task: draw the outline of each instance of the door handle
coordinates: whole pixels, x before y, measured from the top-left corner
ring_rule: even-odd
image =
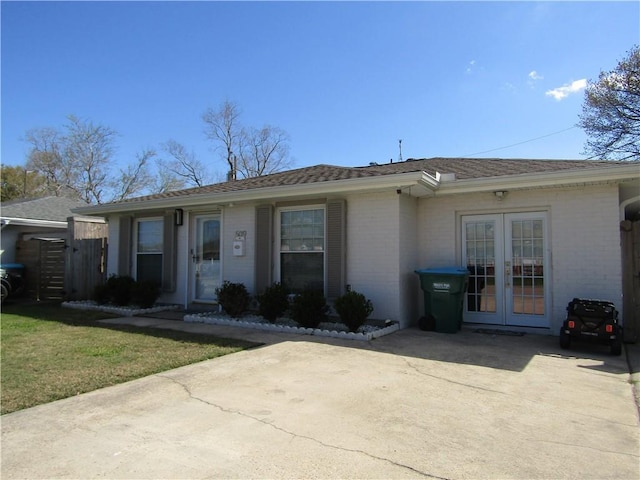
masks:
[[[511,262],[506,261],[508,262],[505,262],[505,287],[510,287],[511,283]]]

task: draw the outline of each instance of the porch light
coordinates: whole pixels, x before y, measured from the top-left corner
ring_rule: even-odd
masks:
[[[176,208],[174,212],[175,226],[179,226],[183,225],[183,217],[184,213],[182,208]]]

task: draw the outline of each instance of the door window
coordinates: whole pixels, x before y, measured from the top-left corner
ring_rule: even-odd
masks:
[[[512,313],[528,315],[545,315],[544,260],[544,230],[543,219],[511,219],[511,243],[512,284]]]
[[[469,282],[466,298],[465,321],[479,323],[535,327],[548,327],[548,295],[546,231],[546,214],[542,212],[466,216],[462,218],[462,230],[463,260],[469,271]]]
[[[465,226],[466,264],[469,271],[468,299],[468,311],[487,312],[496,312],[495,267],[495,237],[496,221],[468,221]]]
[[[217,300],[216,290],[221,284],[221,264],[220,260],[221,244],[221,224],[219,215],[202,215],[195,218],[195,244],[192,250],[192,255],[194,279],[194,300],[204,302],[213,302]]]

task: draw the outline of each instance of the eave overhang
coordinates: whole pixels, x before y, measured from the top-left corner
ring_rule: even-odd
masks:
[[[219,193],[201,193],[182,196],[174,196],[163,198],[80,207],[73,211],[85,215],[104,215],[134,211],[138,212],[176,208],[189,208],[207,205],[217,205],[221,206],[246,202],[285,201],[289,199],[324,196],[333,196],[389,190],[405,189],[420,184],[425,176],[433,178],[423,172],[411,172],[394,175],[384,175],[351,179],[268,187]]]
[[[77,208],[72,211],[85,215],[104,215],[132,212],[141,212],[217,205],[221,206],[250,202],[282,201],[323,196],[325,197],[392,190],[402,192],[418,198],[425,197],[502,190],[518,190],[628,181],[640,179],[640,166],[635,164],[597,168],[589,167],[577,170],[567,170],[456,180],[450,180],[444,175],[433,176],[425,172],[413,172],[289,185],[285,185],[224,192],[215,192],[197,193],[98,205]]]

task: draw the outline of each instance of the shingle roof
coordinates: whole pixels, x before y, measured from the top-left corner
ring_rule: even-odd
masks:
[[[3,217],[36,220],[59,221],[66,222],[68,217],[78,215],[72,213],[72,209],[88,205],[85,202],[64,197],[59,197],[51,196],[42,198],[26,200],[20,200],[2,203],[0,214]]]
[[[582,160],[540,160],[494,159],[444,158],[431,158],[429,159],[409,159],[405,161],[380,165],[374,164],[363,167],[343,167],[322,164],[263,176],[226,182],[205,186],[129,199],[118,203],[133,203],[150,200],[176,198],[199,194],[229,193],[261,188],[307,184],[380,176],[423,171],[433,176],[438,172],[442,174],[455,173],[457,179],[468,179],[572,170],[609,167],[615,164],[628,164],[628,162]]]

